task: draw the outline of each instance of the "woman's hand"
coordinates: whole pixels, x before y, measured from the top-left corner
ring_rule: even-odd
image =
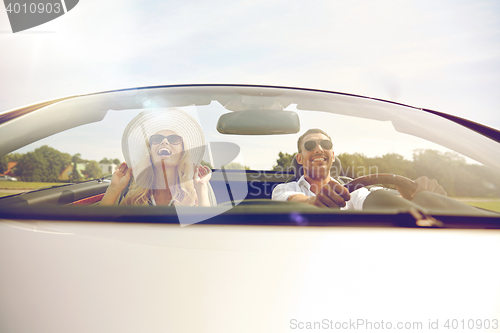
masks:
[[[111,187],[116,190],[121,192],[125,189],[129,182],[131,178],[131,173],[132,169],[127,166],[126,162],[122,162],[119,166],[113,173],[110,186]]]
[[[203,206],[207,207],[211,206],[209,198],[208,183],[211,178],[212,172],[210,168],[206,166],[202,166],[196,167],[195,165],[195,171],[193,179],[194,186],[197,193],[198,199],[198,206]]]
[[[212,173],[211,169],[207,166],[201,166],[201,164],[198,168],[195,167],[195,171],[193,179],[193,182],[196,189],[208,184],[208,183],[211,178]]]
[[[116,201],[120,195],[122,191],[126,188],[131,178],[132,173],[132,169],[128,167],[124,161],[113,173],[111,183],[106,192],[99,205],[113,205]]]

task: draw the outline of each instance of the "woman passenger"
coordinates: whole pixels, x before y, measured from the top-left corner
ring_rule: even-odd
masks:
[[[205,149],[205,141],[203,131],[195,119],[185,112],[176,108],[171,108],[163,111],[144,111],[137,115],[127,126],[122,137],[122,149],[125,159],[113,174],[111,183],[99,205],[111,205],[115,204],[129,184],[132,175],[134,179],[120,204],[131,205],[157,205],[210,206],[208,183],[211,177],[211,169],[200,165]]]

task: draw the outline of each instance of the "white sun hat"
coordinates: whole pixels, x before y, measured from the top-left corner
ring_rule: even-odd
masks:
[[[136,117],[134,117],[125,129],[122,138],[122,151],[127,165],[140,173],[143,170],[151,165],[150,160],[149,138],[153,135],[163,130],[170,130],[181,136],[184,144],[184,151],[189,151],[192,162],[196,166],[200,164],[205,151],[205,140],[203,130],[197,121],[190,115],[181,109],[175,108],[167,108],[169,109],[141,111]]]

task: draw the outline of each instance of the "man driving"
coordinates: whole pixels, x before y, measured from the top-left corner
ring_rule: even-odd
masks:
[[[371,192],[365,187],[356,190],[351,193],[343,186],[331,177],[330,172],[335,156],[331,139],[329,135],[320,129],[308,129],[298,140],[297,144],[298,152],[295,157],[298,164],[303,166],[304,175],[297,181],[281,184],[275,187],[272,194],[272,200],[289,201],[307,203],[319,207],[327,207],[345,209],[362,210],[364,201]],[[417,186],[416,190],[412,192],[404,188],[396,187],[404,199],[412,200],[417,193],[424,191],[434,192],[439,194],[446,195],[444,189],[438,184],[436,180],[430,180],[424,176],[414,180]]]

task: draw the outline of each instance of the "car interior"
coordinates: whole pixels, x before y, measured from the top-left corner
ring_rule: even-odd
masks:
[[[412,186],[413,181],[405,177],[383,173],[357,175],[355,180],[347,175],[355,166],[342,163],[339,153],[346,152],[381,155],[389,153],[411,154],[420,149],[440,149],[444,153],[460,151],[464,160],[469,159],[491,166],[500,165],[497,157],[488,152],[497,148],[498,143],[464,127],[454,128],[449,120],[401,105],[341,94],[255,87],[205,87],[204,86],[127,90],[61,99],[15,110],[2,118],[19,123],[4,129],[13,139],[0,149],[0,153],[25,152],[44,144],[69,153],[103,154],[95,158],[120,155],[120,138],[126,125],[138,112],[147,109],[181,108],[196,118],[203,128],[207,143],[205,160],[213,171],[210,183],[210,198],[213,208],[194,207],[191,214],[204,214],[209,208],[223,213],[210,216],[237,214],[239,223],[245,223],[244,214],[273,215],[266,223],[297,224],[296,214],[315,214],[314,223],[351,223],[365,221],[397,220],[399,224],[415,226],[415,216],[409,210],[440,215],[453,215],[454,222],[472,215],[488,219],[498,218],[498,213],[473,207],[451,199],[421,198],[410,205],[400,199],[394,186]],[[331,134],[336,156],[330,175],[350,190],[365,186],[372,192],[364,210],[355,212],[321,209],[305,204],[271,201],[271,192],[276,185],[297,180],[302,174],[302,169],[295,159],[297,137],[307,129],[320,127]],[[124,220],[165,221],[165,216],[175,217],[174,207],[100,207],[99,203],[110,183],[110,174],[98,178],[41,189],[0,199],[0,209],[13,216],[46,216],[53,218]],[[292,155],[290,163],[284,166],[273,166],[280,152]],[[473,147],[463,143],[481,139],[481,144]],[[219,217],[219,221],[234,223],[235,219]],[[212,223],[219,223],[214,217],[206,219]],[[173,217],[165,223],[176,222]],[[17,131],[18,126],[24,128],[23,132]],[[433,117],[430,123],[426,117]]]

